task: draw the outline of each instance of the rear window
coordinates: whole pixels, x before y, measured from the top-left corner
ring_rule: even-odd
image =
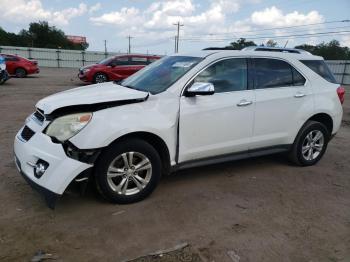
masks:
[[[324,61],[325,60],[300,60],[301,62],[312,70],[323,78],[329,82],[333,83],[337,83],[337,82],[332,73]]]

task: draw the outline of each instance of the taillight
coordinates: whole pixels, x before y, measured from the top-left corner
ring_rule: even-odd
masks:
[[[339,99],[342,105],[344,103],[345,97],[345,88],[341,86],[337,88],[337,92]]]

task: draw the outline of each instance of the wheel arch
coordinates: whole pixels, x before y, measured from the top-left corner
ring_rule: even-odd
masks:
[[[141,131],[136,131],[138,132],[134,132],[123,135],[119,137],[112,142],[106,147],[108,147],[113,144],[119,143],[119,142],[127,140],[131,138],[136,138],[141,139],[147,142],[155,148],[159,155],[161,159],[162,165],[162,173],[165,174],[169,174],[170,172],[171,165],[170,158],[170,153],[167,145],[163,139],[157,135],[154,134],[149,132]]]
[[[330,136],[332,135],[333,129],[333,121],[332,117],[328,114],[326,113],[317,113],[309,118],[306,122],[309,121],[314,121],[319,122],[325,125],[328,131]]]
[[[19,69],[23,69],[25,71],[25,75],[29,74],[28,73],[28,71],[25,67],[21,66],[18,66],[14,68],[14,72],[12,73],[16,74],[16,71]]]

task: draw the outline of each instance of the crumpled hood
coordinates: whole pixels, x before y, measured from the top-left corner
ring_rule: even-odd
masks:
[[[93,85],[76,88],[58,93],[47,97],[39,101],[36,105],[36,107],[44,111],[44,114],[50,114],[58,109],[65,108],[71,108],[75,106],[86,106],[98,104],[101,105],[105,103],[128,101],[137,100],[145,100],[148,96],[147,92],[140,91],[124,87],[111,82],[106,83]]]

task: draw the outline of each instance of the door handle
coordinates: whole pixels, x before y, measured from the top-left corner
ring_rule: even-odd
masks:
[[[253,102],[252,101],[248,101],[244,99],[245,100],[242,100],[236,105],[240,107],[245,106],[251,105]]]
[[[293,96],[296,98],[301,98],[305,96],[307,96],[303,93],[297,93]]]

